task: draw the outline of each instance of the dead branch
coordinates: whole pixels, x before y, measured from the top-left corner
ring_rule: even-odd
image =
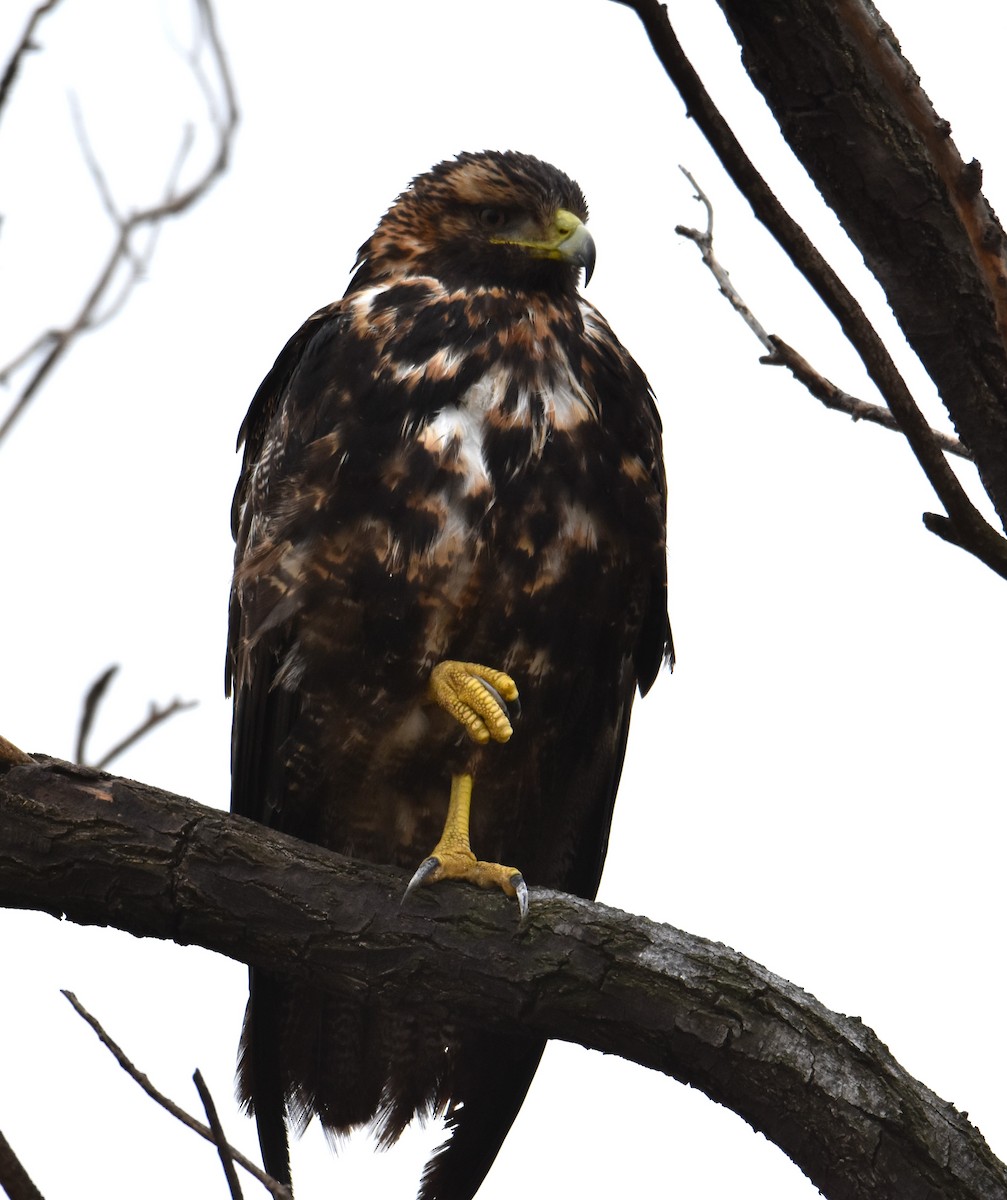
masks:
[[[112,664],[101,673],[90,686],[83,700],[75,745],[74,760],[78,765],[86,765],[86,745],[99,706],[113,678],[119,669],[118,664]]]
[[[888,408],[863,401],[843,391],[813,368],[806,359],[779,337],[768,333],[742,298],[713,251],[713,211],[712,202],[689,171],[679,167],[694,189],[696,198],[706,208],[707,222],[705,232],[682,225],[676,225],[676,233],[694,242],[700,250],[702,260],[717,281],[720,291],[769,353],[758,360],[764,365],[785,366],[807,390],[827,407],[847,414],[856,421],[863,420],[897,432],[902,430]],[[932,437],[943,450],[971,461],[972,454],[959,440],[931,428]]]
[[[146,1075],[137,1068],[114,1040],[110,1037],[96,1018],[91,1015],[72,992],[63,989],[63,994],[74,1009],[93,1030],[121,1067],[141,1088],[150,1097],[184,1125],[210,1142],[217,1141],[212,1129],[204,1125],[157,1089]],[[253,1176],[278,1200],[291,1200],[289,1189],[276,1181],[239,1151],[225,1143],[227,1154]]]
[[[839,323],[889,407],[955,529],[958,543],[996,572],[1007,579],[1007,540],[986,522],[957,479],[884,344],[857,301],[795,220],[787,213],[746,154],[686,56],[669,21],[667,7],[658,0],[616,0],[638,13],[655,53],[714,152],[763,225],[767,228]],[[735,22],[747,8],[747,17],[773,27],[762,41],[771,40],[778,14],[758,5],[728,5],[726,0],[719,0]],[[805,29],[809,21],[792,20],[793,28]],[[975,439],[967,438],[971,451],[977,455]]]
[[[127,750],[156,728],[178,713],[197,707],[198,701],[184,701],[176,697],[164,707],[160,707],[153,702],[150,703],[147,716],[137,727],[109,749],[93,766],[98,770],[104,770]]]
[[[9,1200],[43,1200],[42,1194],[33,1182],[1,1131],[0,1133],[0,1187],[6,1194]]]
[[[451,1010],[454,1019],[513,1032],[572,1040],[667,1073],[731,1108],[783,1149],[831,1200],[889,1200],[923,1193],[951,1200],[1003,1200],[1007,1173],[966,1118],[906,1073],[860,1020],[832,1013],[811,996],[725,946],[585,901],[534,888],[528,921],[519,931],[512,906],[469,887],[432,887],[401,904],[407,873],[357,862],[144,785],[50,760],[10,767],[0,778],[0,904],[61,914],[78,923],[112,925],[135,934],[194,944],[338,991],[349,979],[375,1005]]]
[[[120,670],[118,664],[113,664],[100,674],[88,690],[83,701],[75,749],[75,763],[82,766],[92,766],[98,770],[104,770],[122,754],[160,725],[178,713],[196,707],[199,701],[184,701],[176,697],[163,708],[151,701],[147,715],[141,722],[94,763],[87,763],[86,745],[97,711],[115,674]]]
[[[243,1200],[239,1181],[235,1170],[233,1152],[227,1141],[211,1093],[198,1069],[194,1072],[193,1080],[206,1114],[208,1123],[218,1150],[232,1200]],[[283,1190],[289,1194],[289,1190],[284,1187]]]
[[[186,188],[179,182],[193,141],[192,129],[185,129],[160,200],[124,215],[113,200],[107,181],[91,150],[79,114],[73,113],[81,149],[104,207],[117,233],[92,287],[71,321],[62,327],[48,329],[0,369],[0,383],[7,383],[18,372],[29,368],[29,376],[0,426],[1,442],[57,364],[81,337],[94,331],[118,313],[148,268],[159,230],[168,219],[182,215],[206,195],[228,167],[238,116],[236,98],[228,61],[218,34],[212,0],[194,0],[217,82],[217,93],[211,91],[199,56],[189,55],[190,66],[199,60],[196,75],[207,102],[208,119],[216,137],[216,150],[210,162]]]
[[[46,0],[36,6],[30,16],[23,34],[18,44],[15,48],[0,78],[0,116],[8,101],[22,65],[28,54],[39,49],[34,39],[36,29],[43,18],[55,8],[60,0]]]

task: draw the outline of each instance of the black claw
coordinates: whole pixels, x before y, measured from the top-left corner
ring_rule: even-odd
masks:
[[[491,695],[496,701],[507,717],[512,723],[520,717],[521,711],[520,699],[518,696],[508,704],[495,687],[484,679],[480,678],[479,682]]]
[[[507,704],[499,692],[494,686],[484,679],[480,678],[479,682],[484,689],[489,693],[508,717],[509,719],[509,713]]]
[[[439,859],[431,856],[422,862],[412,877],[404,893],[400,904],[404,903],[415,890],[426,882],[436,871],[440,865]]]
[[[519,908],[519,924],[523,925],[528,916],[529,906],[529,900],[528,889],[523,877],[519,872],[511,876],[510,881],[515,890],[517,900]]]

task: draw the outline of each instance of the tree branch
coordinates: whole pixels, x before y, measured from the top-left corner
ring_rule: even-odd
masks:
[[[278,1200],[290,1200],[289,1189],[275,1180],[240,1152],[225,1143],[221,1145],[215,1130],[204,1125],[153,1086],[147,1075],[140,1071],[96,1019],[80,1002],[72,992],[64,990],[63,994],[74,1009],[92,1029],[120,1066],[140,1087],[147,1095],[184,1125],[210,1142],[214,1142],[223,1158],[225,1150],[232,1162],[237,1162],[260,1182]]]
[[[153,788],[51,760],[10,767],[0,779],[0,903],[201,946],[275,971],[280,962],[294,976],[337,990],[351,983],[375,1004],[449,1010],[463,1021],[579,1042],[672,1075],[733,1109],[783,1149],[832,1200],[883,1200],[923,1194],[960,1200],[1003,1200],[1007,1173],[966,1118],[908,1075],[862,1022],[830,1012],[813,997],[724,946],[594,904],[534,888],[528,924],[519,932],[512,905],[467,887],[428,888],[401,905],[406,873],[350,860]]]
[[[193,1080],[206,1114],[209,1127],[212,1132],[228,1185],[231,1200],[243,1200],[240,1185],[235,1168],[234,1152],[228,1143],[209,1089],[198,1069],[194,1072]],[[283,1192],[290,1192],[284,1186]]]
[[[1007,540],[983,519],[952,470],[884,344],[853,295],[793,218],[787,213],[742,148],[686,56],[669,21],[666,6],[657,0],[616,0],[638,13],[655,53],[718,158],[759,219],[775,239],[839,323],[900,426],[914,454],[956,529],[957,543],[1007,579]],[[802,30],[818,24],[817,10],[805,20],[780,14],[781,0],[773,4],[730,3],[719,0],[735,27],[743,21],[764,27],[763,48],[788,25]],[[975,437],[963,426],[964,439],[975,455]],[[779,111],[775,112],[786,136],[789,132]],[[941,340],[948,341],[946,324],[941,324]],[[825,140],[831,150],[838,134]],[[798,119],[805,108],[796,104]],[[838,84],[833,87],[836,94],[844,94]],[[816,177],[828,199],[829,193]],[[750,66],[755,79],[759,73]]]
[[[95,679],[85,696],[80,716],[74,758],[77,765],[92,766],[98,770],[104,770],[127,750],[173,716],[197,706],[198,701],[184,701],[176,697],[162,708],[152,701],[149,706],[147,716],[131,731],[123,737],[93,763],[87,761],[87,742],[98,709],[112,680],[119,669],[118,664],[112,664]]]
[[[809,6],[806,0],[779,0],[770,29],[765,11],[757,15],[749,5],[720,0],[742,49],[746,65],[797,155],[877,277],[903,329],[937,387],[957,426],[970,446],[982,440],[984,452],[975,455],[985,484],[1002,520],[1007,520],[1007,257],[1004,232],[981,192],[982,172],[978,162],[963,163],[951,137],[951,125],[936,113],[892,32],[872,4],[859,0],[834,0]],[[813,27],[805,24],[813,9]]]
[[[10,1200],[43,1200],[43,1196],[32,1180],[2,1133],[0,1131],[0,1186]]]
[[[29,53],[38,49],[34,39],[35,31],[42,18],[54,9],[60,0],[45,0],[45,2],[38,4],[32,12],[20,41],[13,51],[0,79],[0,116],[8,102],[14,85],[24,60]]]
[[[826,407],[846,413],[856,421],[863,420],[900,433],[900,426],[888,408],[863,401],[845,392],[815,370],[808,361],[780,337],[768,333],[742,298],[713,251],[713,207],[709,198],[689,171],[679,167],[694,189],[696,198],[707,210],[707,224],[705,232],[681,225],[676,225],[676,233],[694,242],[700,251],[702,260],[717,281],[721,293],[745,322],[769,353],[759,360],[766,365],[786,367],[805,388]],[[959,440],[932,429],[932,437],[943,450],[971,461],[972,455]]]
[[[192,142],[192,129],[185,130],[160,201],[122,216],[114,203],[104,175],[90,150],[79,115],[74,115],[83,154],[104,206],[116,229],[116,237],[91,288],[72,320],[63,327],[48,329],[0,369],[0,383],[7,383],[14,374],[33,364],[29,376],[0,425],[0,441],[4,439],[57,364],[80,337],[98,328],[119,311],[149,265],[159,229],[169,219],[183,214],[209,192],[228,167],[233,140],[238,122],[238,110],[229,65],[218,32],[211,0],[194,0],[210,50],[222,99],[222,111],[208,100],[209,118],[218,141],[213,158],[188,187],[180,188],[179,179]],[[207,95],[206,74],[194,66],[202,91]],[[135,240],[146,234],[146,244],[138,249]]]

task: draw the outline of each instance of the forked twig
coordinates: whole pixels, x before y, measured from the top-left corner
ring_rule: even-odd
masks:
[[[71,322],[61,327],[46,330],[0,368],[0,383],[7,383],[16,372],[34,364],[14,403],[0,423],[1,442],[58,362],[80,337],[100,327],[119,312],[148,267],[160,227],[169,219],[182,214],[200,200],[227,169],[238,118],[236,97],[228,63],[218,32],[211,0],[194,0],[219,84],[220,103],[207,101],[208,116],[217,138],[217,149],[211,162],[188,187],[181,189],[179,179],[193,141],[193,130],[186,126],[160,201],[124,216],[115,204],[105,176],[92,153],[79,113],[71,108],[81,150],[104,207],[116,230],[116,237],[91,288]],[[206,74],[201,65],[197,75],[203,96],[209,95]],[[146,245],[138,249],[134,240],[146,232]]]
[[[98,1021],[84,1007],[72,992],[64,989],[62,993],[78,1014],[86,1021],[120,1066],[141,1088],[149,1096],[184,1125],[211,1142],[218,1143],[212,1131],[154,1087],[147,1075],[140,1071],[106,1032]],[[293,1200],[288,1188],[271,1177],[238,1150],[224,1142],[229,1157],[256,1178],[277,1200]]]
[[[786,367],[807,390],[827,407],[848,414],[854,421],[864,420],[896,432],[902,431],[888,407],[869,403],[847,393],[818,372],[804,357],[781,338],[767,332],[737,291],[726,271],[713,252],[713,204],[689,170],[679,167],[694,189],[696,199],[706,208],[707,222],[705,232],[682,225],[676,225],[676,233],[694,242],[700,250],[702,260],[714,276],[721,292],[742,318],[769,353],[760,359],[763,364]],[[956,438],[931,428],[932,437],[942,449],[965,459],[972,460],[971,452]]]
[[[198,701],[183,701],[177,697],[162,708],[151,701],[146,718],[94,763],[88,763],[86,754],[87,742],[98,708],[114,676],[120,668],[114,663],[100,674],[88,690],[83,701],[75,749],[75,762],[79,765],[88,765],[103,771],[118,757],[158,726],[176,714],[197,706]]]

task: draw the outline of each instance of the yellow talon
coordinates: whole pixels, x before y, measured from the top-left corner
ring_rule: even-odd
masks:
[[[406,898],[419,886],[447,879],[463,880],[484,888],[500,887],[507,895],[517,898],[521,921],[526,917],[528,906],[528,890],[521,873],[514,868],[477,859],[470,848],[469,827],[473,778],[469,773],[452,776],[452,781],[448,812],[442,834],[433,852],[420,866],[412,878],[405,892]]]
[[[472,740],[480,744],[485,744],[492,740],[503,743],[509,740],[513,731],[504,702],[517,700],[518,690],[513,679],[505,672],[473,663],[444,660],[436,665],[431,672],[429,686],[431,698],[462,725]]]

